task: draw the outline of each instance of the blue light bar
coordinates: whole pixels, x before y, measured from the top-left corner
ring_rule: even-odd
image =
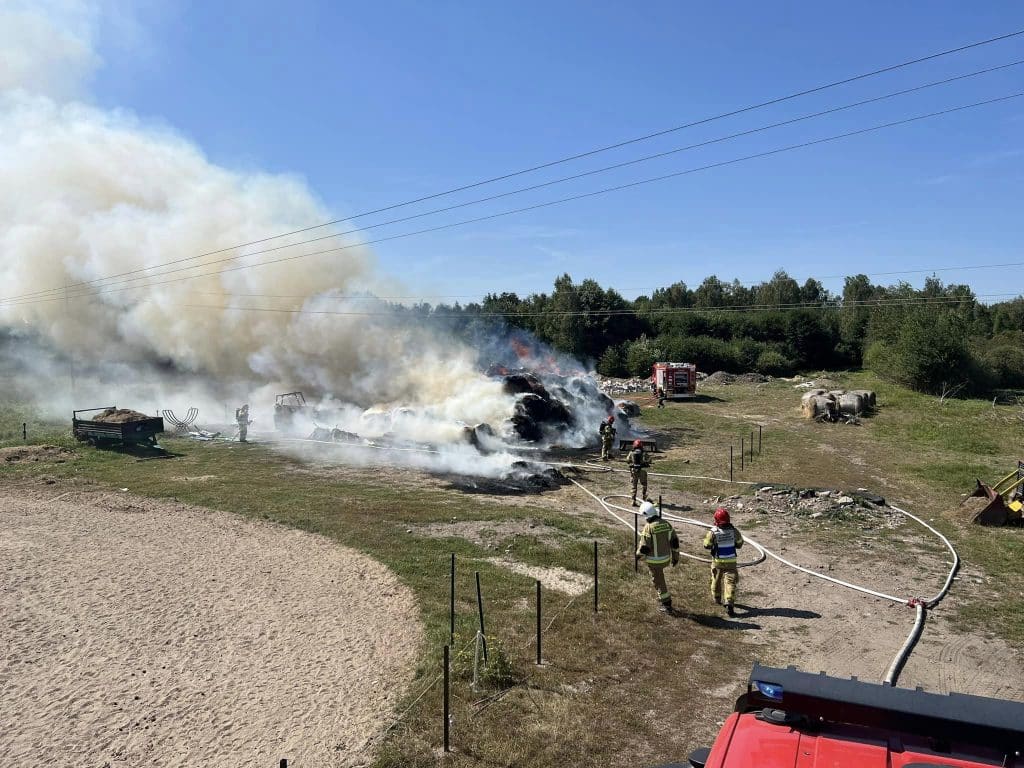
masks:
[[[783,697],[783,687],[780,685],[758,681],[753,681],[753,684],[761,694],[767,698],[777,701],[782,701]]]

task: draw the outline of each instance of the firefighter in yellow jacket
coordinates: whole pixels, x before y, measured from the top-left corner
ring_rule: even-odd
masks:
[[[731,617],[735,615],[734,606],[736,588],[738,581],[737,552],[744,544],[740,531],[731,524],[729,512],[720,506],[714,513],[714,525],[705,536],[703,543],[704,548],[711,551],[712,559],[711,586],[713,598],[717,604],[725,603],[727,614]]]
[[[616,429],[614,425],[615,418],[610,414],[600,427],[599,432],[601,440],[601,460],[606,461],[611,460],[614,440],[616,433]]]
[[[658,594],[660,612],[670,613],[672,609],[672,601],[663,570],[670,564],[675,567],[679,561],[679,540],[671,524],[661,518],[659,510],[654,504],[645,501],[639,508],[647,521],[639,536],[639,545],[636,555],[644,560],[650,571],[653,583]]]
[[[632,449],[627,456],[627,464],[630,472],[632,489],[632,506],[637,506],[637,492],[639,484],[642,491],[641,499],[646,501],[648,492],[648,476],[647,469],[650,465],[649,459],[644,451],[642,440],[635,440]]]

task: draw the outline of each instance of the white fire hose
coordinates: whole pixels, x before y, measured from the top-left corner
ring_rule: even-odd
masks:
[[[959,556],[947,538],[919,517],[895,506],[889,507],[922,525],[942,541],[952,555],[952,563],[944,585],[934,597],[928,600],[917,598],[902,598],[848,582],[823,574],[791,562],[761,545],[749,536],[744,539],[760,552],[759,560],[738,564],[743,567],[756,565],[764,561],[767,555],[786,566],[811,576],[850,589],[902,605],[915,606],[917,615],[912,630],[890,665],[883,680],[886,685],[895,686],[899,675],[923,631],[927,610],[935,607],[947,595],[960,563]],[[619,497],[626,499],[626,495],[612,495],[601,498],[573,478],[568,478],[571,482],[597,501],[604,510],[628,527],[630,523],[618,515],[614,509],[635,516],[634,510],[611,503],[608,499]],[[593,460],[587,460],[586,466],[566,464],[561,465],[586,471],[617,472],[625,471],[593,464]],[[713,527],[705,522],[670,514],[662,514],[663,519],[708,528]],[[714,478],[648,472],[652,475],[690,479],[717,480]],[[709,558],[680,553],[687,557],[704,562],[711,562]],[[750,484],[718,479],[719,482],[731,482],[735,484]]]

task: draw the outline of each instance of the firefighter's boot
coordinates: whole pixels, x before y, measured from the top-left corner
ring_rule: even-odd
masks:
[[[726,612],[729,617],[735,617],[735,612],[734,607],[732,603],[728,603],[726,606]]]
[[[638,507],[638,504],[635,493],[632,497],[631,504],[634,507]]]

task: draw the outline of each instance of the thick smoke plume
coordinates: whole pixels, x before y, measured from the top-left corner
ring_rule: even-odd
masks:
[[[464,443],[467,425],[492,425],[497,448],[518,437],[508,426],[524,393],[509,391],[501,377],[484,375],[480,363],[529,344],[522,339],[473,347],[442,332],[405,321],[377,299],[332,297],[386,293],[398,286],[376,273],[369,249],[342,238],[246,258],[246,249],[223,252],[173,266],[190,270],[155,275],[137,271],[335,218],[297,177],[233,171],[210,162],[194,144],[171,130],[123,112],[100,109],[72,96],[100,61],[91,42],[100,12],[87,4],[7,4],[0,11],[0,264],[0,328],[19,339],[18,370],[49,382],[49,403],[63,411],[89,397],[145,409],[199,405],[206,420],[251,399],[257,431],[271,428],[273,394],[298,389],[333,408],[333,428],[435,443]],[[561,435],[545,434],[545,441],[589,442],[607,407],[586,404]],[[286,255],[345,246],[334,253],[244,269],[237,268]],[[578,364],[563,362],[564,373],[580,372]],[[298,240],[299,236],[269,243],[276,247]],[[493,460],[479,465],[492,473]]]

